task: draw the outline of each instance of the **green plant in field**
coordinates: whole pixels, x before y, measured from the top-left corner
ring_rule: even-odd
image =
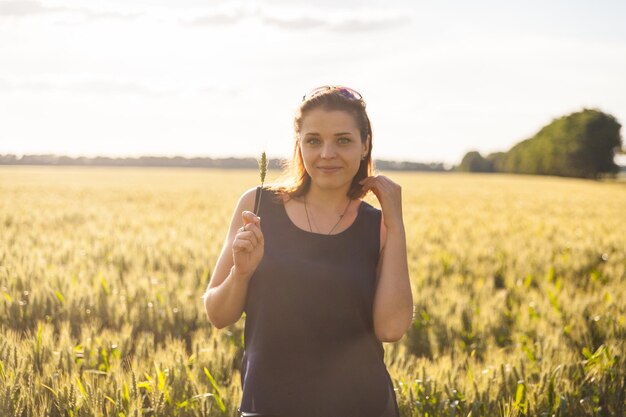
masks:
[[[264,184],[267,172],[268,164],[265,150],[263,151],[260,158],[259,163],[259,172],[261,183],[261,190]],[[262,193],[258,192],[257,204],[254,210],[254,213],[257,214],[259,209],[262,195]]]
[[[0,167],[0,328],[0,416],[233,417],[241,397],[240,376],[244,331],[243,320],[219,332],[208,324],[200,297],[208,282],[238,196],[249,185],[250,171],[137,170],[133,169]],[[624,412],[626,363],[626,229],[621,216],[626,202],[626,190],[619,185],[550,178],[530,178],[496,175],[486,178],[457,175],[392,173],[404,190],[408,258],[417,315],[407,335],[397,343],[384,345],[384,358],[395,387],[402,416],[460,417],[527,416],[617,416]]]

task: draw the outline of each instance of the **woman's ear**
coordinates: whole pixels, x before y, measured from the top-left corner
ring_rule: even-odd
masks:
[[[365,142],[362,143],[362,159],[364,159],[367,155],[369,150],[370,136],[368,135]]]

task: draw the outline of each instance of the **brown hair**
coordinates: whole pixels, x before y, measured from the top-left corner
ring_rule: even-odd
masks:
[[[353,179],[347,194],[350,199],[362,198],[366,193],[361,189],[360,181],[373,173],[373,165],[371,156],[372,148],[372,133],[370,121],[365,109],[366,105],[363,99],[352,99],[348,98],[336,89],[329,89],[305,100],[301,103],[296,111],[294,119],[294,148],[292,160],[286,163],[280,183],[271,188],[286,195],[290,198],[302,196],[307,192],[310,186],[311,178],[305,168],[299,145],[299,138],[303,120],[307,112],[319,108],[328,111],[344,111],[352,115],[358,127],[362,143],[367,143],[367,154],[360,162],[358,170]]]

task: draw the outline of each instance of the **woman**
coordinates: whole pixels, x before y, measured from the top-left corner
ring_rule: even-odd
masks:
[[[392,382],[384,363],[382,342],[396,342],[408,329],[412,320],[412,296],[408,272],[400,187],[385,176],[372,176],[372,132],[364,101],[359,93],[346,87],[324,86],[305,94],[294,119],[295,143],[288,184],[261,190],[257,198],[255,188],[243,194],[235,210],[227,237],[204,298],[208,318],[218,329],[233,324],[246,312],[244,337],[245,349],[241,372],[243,395],[239,410],[243,416],[316,417],[395,417],[399,415]],[[360,199],[371,190],[379,200],[382,212]],[[252,212],[259,202],[258,216]]]

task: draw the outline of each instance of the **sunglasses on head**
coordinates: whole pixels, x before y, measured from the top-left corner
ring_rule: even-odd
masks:
[[[361,94],[355,90],[348,87],[342,86],[337,86],[327,85],[325,86],[317,87],[309,92],[303,96],[302,101],[306,101],[316,96],[317,95],[330,90],[339,92],[338,93],[342,96],[350,100],[356,100],[364,102]]]

